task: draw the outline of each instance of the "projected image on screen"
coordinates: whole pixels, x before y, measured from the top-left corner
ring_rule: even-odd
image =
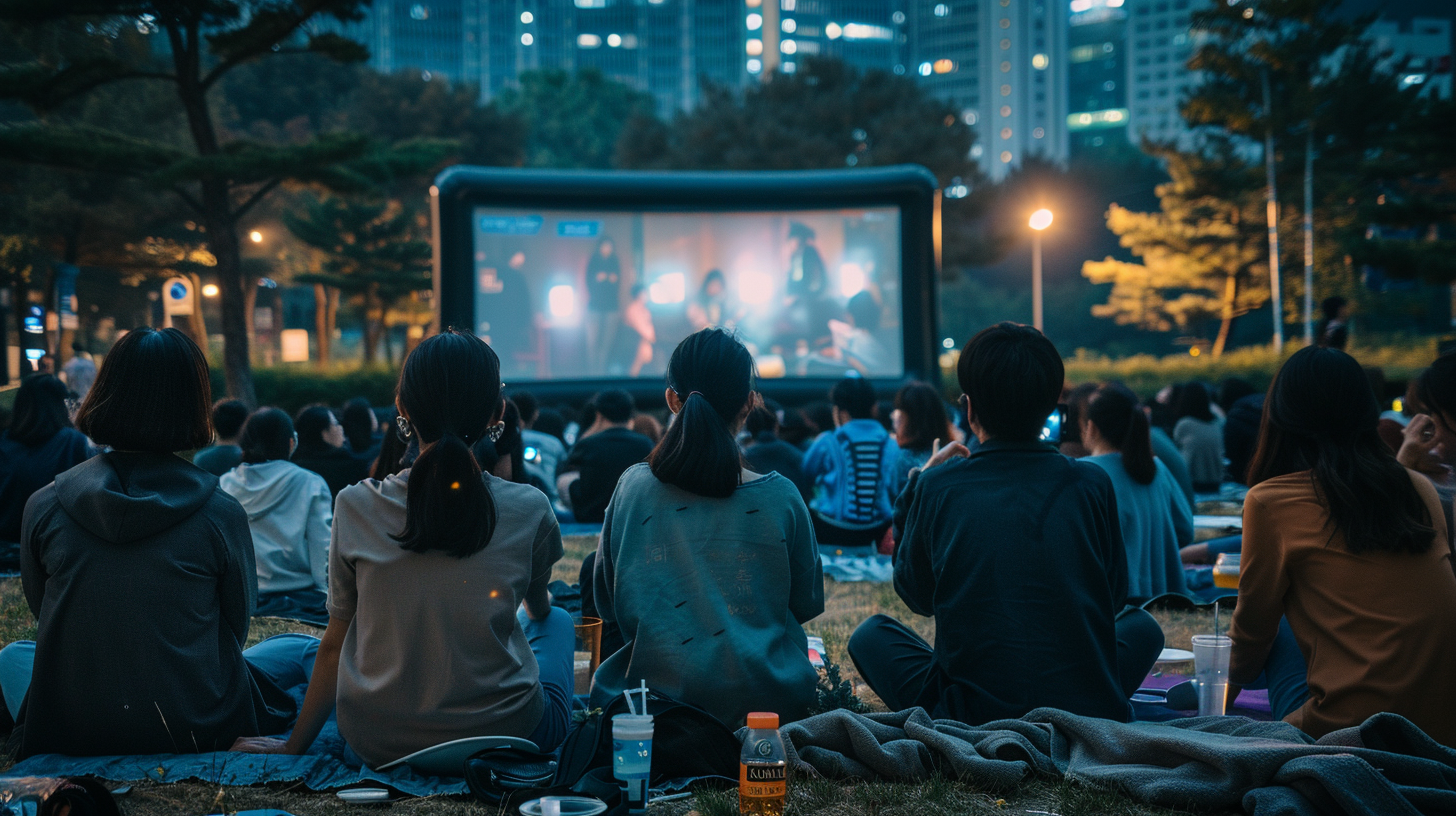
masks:
[[[476,332],[500,354],[503,377],[535,379],[660,377],[677,342],[699,329],[716,326],[735,330],[753,353],[762,377],[838,377],[852,371],[868,377],[897,377],[903,374],[899,211],[892,207],[850,210],[734,213],[604,213],[510,210],[480,207],[474,211]]]

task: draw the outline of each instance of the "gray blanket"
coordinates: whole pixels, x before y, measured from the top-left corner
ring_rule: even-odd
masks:
[[[783,727],[791,763],[801,772],[836,778],[916,780],[937,772],[990,787],[1010,787],[1036,773],[1118,790],[1142,803],[1202,811],[1239,810],[1258,816],[1456,814],[1456,751],[1440,746],[1402,716],[1378,714],[1359,727],[1333,733],[1318,741],[1283,722],[1258,722],[1237,717],[1202,717],[1163,723],[1121,723],[1079,716],[1052,709],[1036,709],[1021,719],[997,721],[974,727],[948,720],[932,720],[923,709],[863,716],[836,710]]]

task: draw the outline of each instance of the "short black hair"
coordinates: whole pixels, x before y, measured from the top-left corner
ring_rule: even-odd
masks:
[[[11,439],[29,447],[38,447],[49,441],[61,430],[72,425],[67,407],[68,391],[64,383],[52,375],[44,374],[34,374],[23,379],[15,397],[14,407],[8,432]]]
[[[1327,319],[1334,320],[1338,315],[1339,311],[1345,307],[1349,302],[1343,297],[1339,296],[1332,296],[1325,299],[1321,302],[1321,309]]]
[[[767,432],[771,434],[777,434],[779,423],[776,413],[765,405],[759,405],[749,412],[744,423],[744,429],[750,436],[755,437],[762,433]]]
[[[120,450],[162,452],[167,453],[204,447],[212,441],[213,431],[210,418],[211,386],[206,358],[200,348],[185,334],[174,327],[160,330],[145,327],[131,330],[111,347],[77,417],[76,426],[96,443]]]
[[[1046,420],[1056,408],[1063,388],[1065,373],[1062,359],[1053,344],[1037,329],[1021,324],[1002,322],[982,330],[966,344],[960,355],[957,368],[958,381],[969,402],[975,420],[988,435],[1010,441],[1034,441],[1039,439]]]
[[[550,407],[539,409],[531,430],[550,435],[564,441],[564,434],[567,423],[563,415],[559,410]]]
[[[616,424],[622,424],[630,421],[635,410],[635,403],[632,397],[628,392],[618,389],[599,392],[592,398],[591,402],[597,413],[611,423]]]
[[[329,406],[315,403],[304,407],[296,414],[293,421],[300,443],[323,443],[322,436],[333,424],[333,411]]]
[[[362,396],[357,396],[345,402],[342,411],[337,417],[345,432],[348,447],[357,452],[364,452],[374,445],[373,432],[378,420],[368,399]]]
[[[237,437],[240,433],[249,415],[246,404],[240,400],[228,398],[216,401],[213,405],[211,411],[211,419],[216,435],[220,438],[229,439]]]
[[[865,378],[854,376],[842,379],[833,386],[830,392],[830,401],[836,409],[844,410],[854,419],[873,419],[876,397],[873,386]]]
[[[539,404],[537,399],[531,391],[521,390],[510,393],[509,398],[514,404],[519,413],[520,421],[525,424],[531,424],[535,422],[539,412]]]
[[[287,413],[277,408],[265,407],[248,416],[242,430],[241,446],[243,453],[243,462],[250,464],[261,464],[269,461],[289,459],[294,435],[294,426]]]

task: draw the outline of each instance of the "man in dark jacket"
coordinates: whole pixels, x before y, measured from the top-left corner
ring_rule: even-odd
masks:
[[[596,411],[596,421],[573,446],[558,471],[558,487],[560,496],[568,502],[576,521],[583,523],[602,523],[607,505],[622,474],[630,467],[645,460],[654,447],[650,438],[628,429],[635,409],[635,404],[630,394],[619,389],[600,392],[591,399]]]
[[[777,437],[779,422],[776,412],[769,405],[756,407],[746,418],[743,429],[750,436],[744,447],[744,457],[750,469],[761,474],[776,472],[788,478],[798,489],[806,504],[814,498],[814,479],[805,474],[803,468],[804,451],[794,445]]]
[[[936,617],[936,642],[933,648],[897,620],[878,614],[859,626],[849,642],[849,654],[868,684],[892,710],[922,706],[934,716],[973,724],[1021,716],[1042,705],[1123,722],[1132,718],[1129,698],[1161,652],[1164,638],[1155,620],[1143,610],[1124,608],[1128,584],[1126,559],[1112,484],[1100,467],[1064,457],[1038,439],[1045,419],[1056,407],[1063,383],[1063,365],[1054,347],[1038,330],[1004,322],[980,332],[963,350],[957,369],[970,426],[981,444],[974,454],[955,442],[933,455],[923,471],[915,471],[897,506],[895,528],[902,531],[895,554],[895,588],[912,612]]]

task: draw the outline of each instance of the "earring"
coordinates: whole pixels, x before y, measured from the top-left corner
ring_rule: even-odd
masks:
[[[407,418],[402,415],[396,416],[396,426],[398,434],[402,440],[409,440],[413,433],[413,430]]]
[[[487,437],[493,444],[499,441],[505,430],[505,422],[498,422],[487,430]]]

